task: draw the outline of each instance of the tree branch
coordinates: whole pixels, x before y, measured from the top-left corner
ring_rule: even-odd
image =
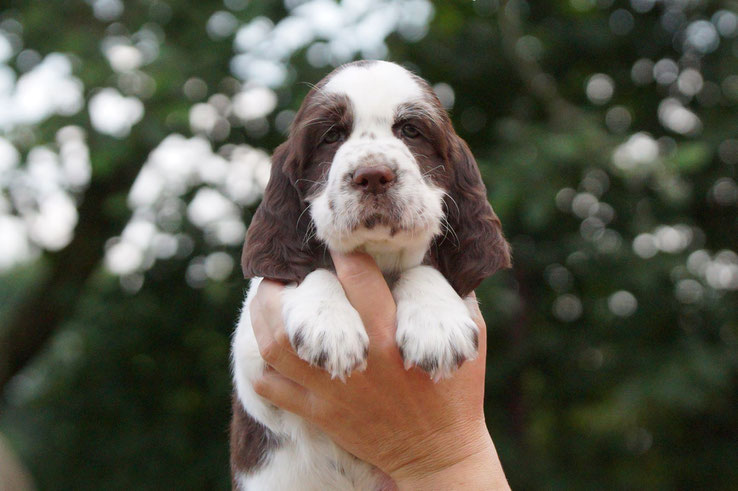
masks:
[[[546,73],[541,66],[534,58],[521,55],[517,48],[517,42],[523,35],[518,7],[516,2],[506,1],[498,16],[503,48],[508,58],[529,92],[533,96],[542,103],[552,123],[558,127],[569,128],[577,125],[582,119],[582,115],[579,109],[560,95],[555,81],[552,76]]]

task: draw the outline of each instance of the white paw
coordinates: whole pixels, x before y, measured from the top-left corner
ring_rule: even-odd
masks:
[[[300,358],[329,372],[333,378],[337,377],[343,380],[353,371],[365,369],[369,341],[357,312],[353,308],[349,309],[337,307],[330,309],[319,309],[310,317],[298,319],[294,315],[286,320],[286,328],[291,343]]]
[[[442,378],[447,378],[467,360],[475,359],[478,353],[478,327],[467,312],[450,312],[409,301],[398,304],[397,309],[398,328],[396,338],[406,369],[415,366],[427,372],[436,381]]]
[[[392,292],[397,305],[397,327],[396,340],[406,367],[416,366],[426,371],[435,380],[449,377],[464,361],[476,358],[478,350],[478,327],[472,319],[469,308],[448,283],[441,273],[431,267],[421,265],[403,272]]]
[[[300,358],[329,372],[332,378],[346,379],[352,371],[365,369],[369,340],[358,312],[349,303],[340,284],[333,274],[324,270],[317,270],[306,277],[302,284],[296,288],[287,288],[284,293],[283,311],[286,331],[293,347]]]

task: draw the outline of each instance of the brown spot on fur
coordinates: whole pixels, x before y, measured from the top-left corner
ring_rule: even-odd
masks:
[[[439,361],[437,357],[429,356],[417,362],[417,367],[421,369],[426,372],[431,372],[437,369],[439,365]]]
[[[297,352],[304,343],[304,336],[302,330],[302,328],[298,328],[295,332],[291,340],[291,343],[295,351]]]
[[[280,441],[270,430],[255,420],[247,412],[234,392],[232,399],[232,418],[230,432],[230,459],[233,490],[236,489],[236,474],[248,474],[257,471],[267,460],[271,452],[280,446]]]
[[[322,368],[326,368],[326,364],[328,356],[328,352],[324,350],[319,353],[319,355],[314,360],[314,364]]]

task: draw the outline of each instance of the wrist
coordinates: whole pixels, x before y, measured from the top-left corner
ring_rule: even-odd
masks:
[[[427,461],[416,461],[401,468],[390,474],[400,491],[426,490],[510,490],[491,438],[485,428],[484,433],[476,441],[467,444],[449,455]]]

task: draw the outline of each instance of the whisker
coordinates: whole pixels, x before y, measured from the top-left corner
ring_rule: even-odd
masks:
[[[317,236],[317,229],[312,222],[309,228],[303,241],[303,245],[307,246],[311,240]]]
[[[327,244],[322,244],[323,252],[323,262],[324,264],[327,263],[326,256],[328,249]]]
[[[423,177],[425,177],[432,173],[436,170],[440,168],[443,168],[443,164],[441,164],[429,170],[422,174]]]
[[[299,224],[302,217],[312,204],[308,204],[308,206],[302,211],[298,217],[297,221],[295,225],[296,229],[299,229]]]
[[[313,181],[308,179],[302,178],[295,180],[295,184],[296,184],[303,181],[315,184],[319,184],[321,182],[319,181]]]
[[[441,224],[444,229],[444,233],[443,238],[439,244],[437,245],[441,245],[446,239],[449,235],[449,232],[454,241],[456,249],[460,247],[460,241],[457,234],[451,225],[446,217],[442,217]]]
[[[455,205],[457,213],[457,216],[460,216],[461,213],[458,205],[454,199],[448,192],[444,193],[446,197],[448,197],[451,201]]]

